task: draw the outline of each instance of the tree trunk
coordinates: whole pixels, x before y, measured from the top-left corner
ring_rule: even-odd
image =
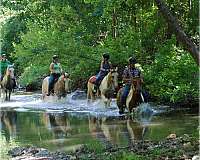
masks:
[[[199,51],[197,45],[191,41],[191,40],[185,33],[181,28],[179,24],[177,19],[173,16],[168,8],[165,3],[161,0],[155,0],[156,4],[157,4],[158,8],[163,15],[165,19],[169,25],[172,29],[176,37],[178,42],[181,43],[186,50],[189,51],[192,56],[197,64],[198,66],[200,63]]]
[[[117,28],[116,30],[117,25],[117,21],[116,12],[115,8],[113,9],[112,22],[112,34],[113,38],[116,38],[117,36]]]

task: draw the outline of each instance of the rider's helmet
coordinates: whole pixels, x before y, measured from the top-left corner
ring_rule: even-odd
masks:
[[[137,62],[136,58],[133,56],[128,59],[129,64],[136,64]]]
[[[54,60],[58,58],[58,55],[53,55],[52,59]]]
[[[2,57],[5,58],[6,58],[6,54],[2,54]]]
[[[105,53],[103,54],[103,58],[108,60],[110,58],[109,54]]]

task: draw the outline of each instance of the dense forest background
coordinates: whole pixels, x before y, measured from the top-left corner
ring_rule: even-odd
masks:
[[[155,101],[178,103],[198,102],[198,81],[199,73],[198,66],[191,54],[180,42],[177,38],[175,29],[167,21],[163,16],[154,0],[52,0],[19,0],[14,1],[6,0],[1,0],[1,7],[0,19],[1,27],[1,53],[6,53],[9,60],[15,63],[16,74],[19,82],[25,86],[41,87],[42,79],[49,74],[49,66],[52,55],[57,54],[59,55],[63,69],[71,74],[74,89],[79,87],[86,89],[86,85],[88,78],[98,72],[102,54],[106,52],[110,54],[112,63],[118,66],[120,75],[127,62],[128,57],[134,54],[142,68],[145,83],[144,88],[149,91]],[[165,0],[164,2],[169,9],[171,14],[176,18],[181,28],[196,46],[199,42],[199,4],[198,0]]]

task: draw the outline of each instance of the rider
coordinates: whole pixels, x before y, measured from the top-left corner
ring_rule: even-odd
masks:
[[[100,84],[103,79],[109,72],[112,67],[112,65],[110,61],[109,60],[110,56],[108,55],[110,54],[104,53],[102,57],[102,59],[100,67],[100,72],[97,74],[95,83],[96,87],[99,87]]]
[[[11,63],[11,62],[7,60],[6,55],[7,54],[2,54],[0,58],[0,80],[2,81],[4,75],[5,75],[7,67],[12,64]]]
[[[123,73],[123,81],[125,84],[125,85],[122,92],[121,101],[123,105],[126,105],[126,99],[129,93],[131,85],[131,78],[138,77],[142,78],[141,79],[141,83],[143,83],[143,77],[140,70],[138,68],[137,69],[135,65],[137,62],[134,56],[132,58],[131,56],[128,60],[129,64],[128,63],[128,67],[126,67]]]
[[[47,96],[51,95],[50,94],[51,91],[53,93],[54,84],[55,84],[61,75],[62,71],[62,68],[59,62],[59,60],[58,55],[53,55],[52,59],[52,63],[51,63],[49,68],[50,70],[50,74],[49,83],[48,92]]]

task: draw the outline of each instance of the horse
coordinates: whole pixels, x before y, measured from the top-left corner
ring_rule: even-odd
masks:
[[[125,109],[126,108],[127,108],[130,114],[133,110],[133,109],[137,107],[141,101],[141,97],[143,102],[144,100],[144,99],[141,92],[140,93],[141,83],[141,78],[137,77],[134,78],[132,78],[132,82],[130,90],[126,100],[126,105],[124,106],[121,101],[121,99],[123,88],[120,89],[117,94],[117,105],[119,109],[119,114],[123,114]]]
[[[67,93],[69,90],[69,80],[70,82],[69,75],[66,73],[63,74],[59,77],[57,81],[54,85],[54,95],[58,97],[59,100],[61,97],[65,97]],[[47,76],[46,79],[45,77],[42,83],[42,99],[44,100],[48,92],[49,82],[49,78],[51,77]]]
[[[14,87],[14,66],[12,65],[8,65],[8,67],[7,67],[5,76],[4,76],[2,81],[0,83],[0,98],[1,96],[1,92],[3,92],[3,100],[10,101],[11,93]]]
[[[103,78],[103,79],[99,87],[99,91],[97,91],[96,95],[95,96],[94,89],[94,80],[96,79],[95,76],[93,76],[88,80],[87,87],[87,96],[88,102],[89,102],[91,98],[93,102],[95,99],[95,97],[99,96],[99,92],[100,91],[101,98],[102,98],[105,105],[106,106],[110,106],[110,104],[112,96],[113,95],[115,90],[118,86],[118,77],[117,68],[112,70]]]

